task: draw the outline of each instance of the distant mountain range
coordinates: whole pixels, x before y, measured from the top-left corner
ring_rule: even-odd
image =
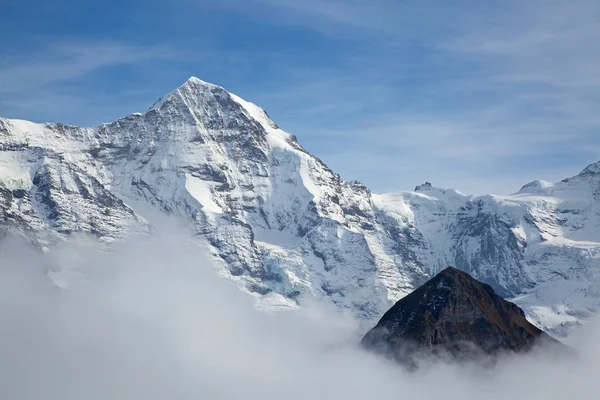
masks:
[[[559,335],[597,311],[600,301],[600,163],[588,166],[578,175],[555,184],[539,181],[525,185],[518,193],[508,196],[467,196],[455,190],[442,190],[425,183],[412,192],[374,194],[361,183],[345,181],[299,144],[296,137],[281,130],[262,109],[219,87],[193,78],[155,103],[147,110],[92,129],[0,118],[0,237],[15,233],[39,248],[50,248],[76,234],[90,234],[106,244],[153,229],[144,210],[150,208],[190,222],[193,231],[190,236],[208,244],[222,274],[234,280],[266,307],[295,307],[308,297],[326,298],[370,325],[396,302],[450,264],[491,285],[501,295],[522,306],[532,324]]]

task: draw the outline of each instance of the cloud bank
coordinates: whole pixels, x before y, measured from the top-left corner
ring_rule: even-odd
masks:
[[[7,399],[227,399],[363,399],[372,398],[469,399],[542,398],[547,399],[588,398],[596,392],[595,375],[599,365],[600,342],[590,325],[574,339],[584,351],[577,363],[550,363],[541,355],[506,360],[493,370],[489,371],[440,365],[412,374],[357,348],[357,322],[322,305],[313,305],[302,310],[271,313],[256,311],[252,299],[226,280],[217,277],[205,253],[179,236],[157,233],[154,237],[132,240],[108,252],[89,245],[70,245],[50,254],[37,254],[14,242],[4,248],[0,260],[0,398]],[[62,290],[53,282],[61,282]]]

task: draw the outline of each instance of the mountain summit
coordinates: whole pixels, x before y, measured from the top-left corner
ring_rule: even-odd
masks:
[[[382,353],[404,363],[413,363],[416,357],[437,356],[448,355],[455,359],[468,360],[479,354],[494,355],[502,351],[523,352],[531,350],[533,346],[544,342],[559,344],[555,340],[527,321],[524,312],[515,304],[505,300],[496,294],[492,287],[476,280],[469,275],[452,267],[448,267],[412,293],[400,300],[384,315],[376,326],[361,341],[362,347]]]

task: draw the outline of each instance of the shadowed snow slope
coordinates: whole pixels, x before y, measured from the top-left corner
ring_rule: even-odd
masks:
[[[344,181],[317,158],[306,152],[293,136],[281,130],[262,109],[216,86],[191,77],[185,84],[159,100],[147,110],[95,128],[34,123],[0,118],[0,234],[17,233],[39,248],[50,248],[74,234],[92,235],[108,243],[136,233],[147,232],[152,224],[146,210],[153,209],[191,223],[193,237],[207,240],[221,274],[235,280],[241,288],[255,296],[262,307],[294,307],[310,298],[326,298],[370,325],[391,305],[450,264],[493,286],[502,296],[514,298],[535,325],[559,334],[593,313],[600,302],[598,267],[600,168],[590,165],[580,175],[556,184],[533,182],[514,195],[473,197],[423,184],[414,192],[374,195],[361,183]]]

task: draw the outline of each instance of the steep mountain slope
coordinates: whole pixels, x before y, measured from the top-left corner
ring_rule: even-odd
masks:
[[[546,345],[566,352],[566,348],[529,322],[519,307],[497,295],[491,287],[476,280],[467,274],[452,267],[448,267],[409,295],[398,301],[364,337],[360,343],[366,349],[381,353],[409,366],[416,367],[422,358],[447,357],[451,360],[468,361],[492,358],[503,352],[510,353],[520,353],[532,350],[535,345]]]
[[[490,284],[504,296],[514,297],[537,325],[556,330],[585,318],[600,302],[597,271],[597,191],[600,186],[597,170],[591,166],[579,176],[553,186],[541,183],[530,184],[516,195],[473,197],[424,185],[414,192],[374,196],[363,184],[345,181],[300,146],[295,137],[281,130],[260,108],[216,86],[191,77],[184,85],[155,102],[148,110],[96,128],[81,128],[56,124],[41,124],[0,118],[0,234],[11,232],[27,237],[35,245],[46,249],[74,234],[90,234],[108,243],[133,233],[151,230],[140,203],[191,223],[197,241],[208,241],[212,253],[220,262],[222,274],[234,280],[268,307],[293,307],[305,297],[327,298],[371,324],[390,306],[447,265],[453,265]]]

